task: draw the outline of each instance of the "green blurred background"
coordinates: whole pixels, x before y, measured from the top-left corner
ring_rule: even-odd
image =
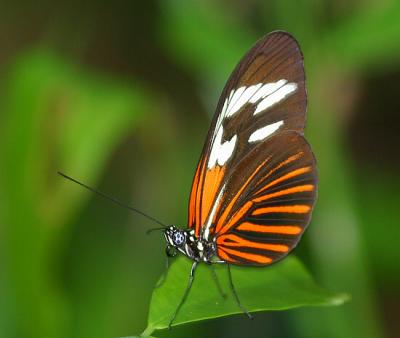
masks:
[[[334,291],[344,291],[352,294],[352,301],[337,308],[304,309],[256,314],[254,321],[238,316],[178,327],[154,334],[161,337],[400,337],[400,260],[398,215],[400,200],[399,152],[400,140],[400,2],[388,0],[326,1],[299,0],[249,1],[184,1],[172,0],[89,2],[72,1],[59,3],[43,0],[32,3],[2,0],[0,7],[0,337],[117,337],[138,334],[145,328],[151,292],[165,265],[163,238],[157,234],[146,236],[144,231],[153,225],[146,220],[97,197],[55,175],[60,170],[112,194],[168,223],[186,225],[188,198],[192,177],[219,94],[233,67],[256,40],[270,31],[281,29],[291,32],[300,42],[305,58],[309,98],[308,122],[306,132],[318,159],[320,182],[319,198],[312,223],[296,253],[305,263],[320,284]]]

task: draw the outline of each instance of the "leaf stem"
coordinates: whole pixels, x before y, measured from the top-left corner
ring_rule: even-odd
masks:
[[[156,338],[151,336],[151,335],[154,331],[154,329],[150,324],[143,332],[140,336],[140,337],[145,338]]]

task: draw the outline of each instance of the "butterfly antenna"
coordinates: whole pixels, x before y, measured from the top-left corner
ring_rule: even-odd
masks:
[[[133,207],[127,205],[119,201],[119,200],[112,196],[106,194],[87,185],[63,173],[58,171],[57,173],[64,178],[69,180],[79,185],[100,196],[111,201],[119,206],[127,209],[143,216],[152,221],[157,223],[163,227],[161,228],[167,228],[167,225],[166,225],[160,221],[153,217]]]
[[[167,228],[164,226],[162,227],[152,228],[147,230],[146,233],[147,234],[149,234],[153,232],[153,231],[164,230]]]

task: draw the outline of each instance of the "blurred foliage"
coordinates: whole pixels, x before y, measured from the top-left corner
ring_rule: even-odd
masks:
[[[400,329],[396,315],[399,311],[400,253],[397,243],[400,233],[397,220],[398,189],[400,185],[398,153],[399,107],[396,95],[400,78],[400,2],[395,0],[379,1],[298,1],[295,6],[288,0],[264,1],[164,1],[99,3],[92,1],[82,5],[76,1],[55,3],[42,0],[34,4],[6,1],[0,2],[0,113],[0,265],[0,337],[115,337],[140,332],[145,326],[151,292],[164,266],[163,238],[144,236],[147,222],[94,197],[56,176],[57,169],[107,191],[163,220],[179,225],[186,224],[187,200],[193,173],[219,93],[230,72],[243,54],[259,38],[271,30],[288,30],[299,40],[305,57],[309,99],[307,133],[318,160],[320,183],[319,199],[312,223],[297,251],[322,286],[352,294],[352,301],[341,307],[257,314],[252,322],[240,316],[174,328],[159,335],[178,337],[216,336],[227,337],[398,337]]]
[[[14,327],[18,336],[60,336],[60,332],[68,332],[68,302],[53,275],[59,268],[53,264],[60,264],[54,255],[63,254],[63,237],[68,236],[67,226],[71,225],[72,218],[83,201],[83,196],[74,187],[67,185],[55,175],[59,168],[78,173],[89,182],[98,176],[115,144],[121,140],[138,120],[141,111],[145,110],[146,93],[130,86],[120,84],[112,79],[88,74],[64,62],[46,50],[39,50],[23,56],[10,66],[5,89],[5,108],[8,113],[4,128],[2,147],[2,158],[3,168],[1,177],[3,206],[2,223],[12,225],[2,229],[5,274],[8,278],[4,280],[5,296],[17,304],[17,308],[2,309],[5,334]]]

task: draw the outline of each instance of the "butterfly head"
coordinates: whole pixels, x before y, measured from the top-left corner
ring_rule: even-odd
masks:
[[[172,254],[174,257],[176,250],[173,249],[176,249],[183,248],[186,243],[186,237],[187,235],[185,231],[175,226],[169,226],[164,232],[165,238],[167,242],[167,255],[171,256]]]

